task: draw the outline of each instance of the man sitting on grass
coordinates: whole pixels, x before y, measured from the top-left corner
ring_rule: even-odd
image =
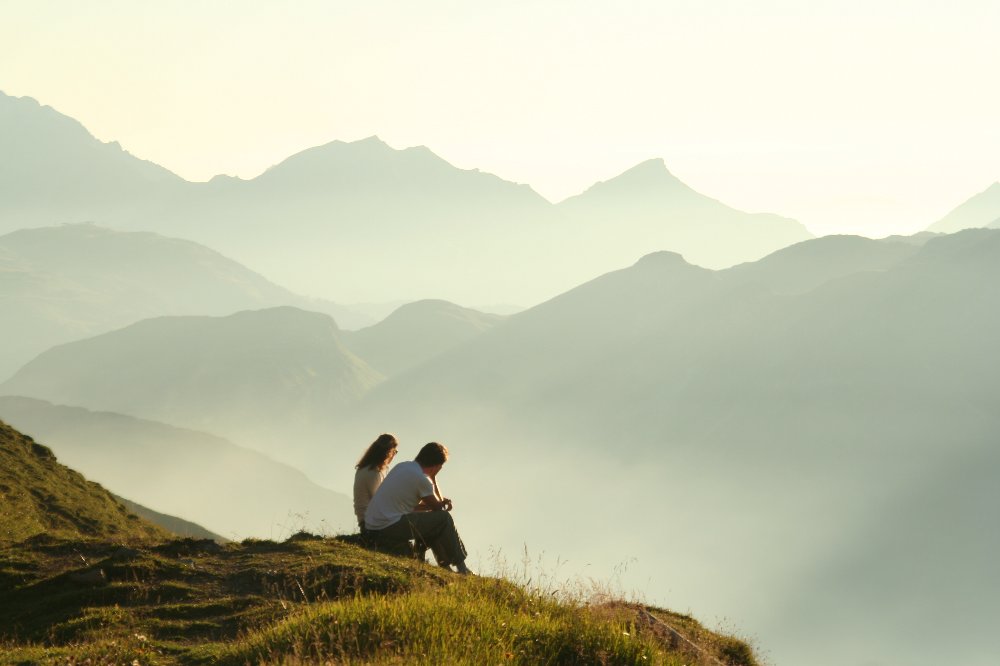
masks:
[[[399,463],[393,467],[373,496],[366,510],[364,520],[368,536],[376,545],[387,545],[405,542],[412,538],[432,549],[440,565],[448,569],[452,564],[460,574],[472,574],[465,563],[467,555],[451,515],[452,501],[436,494],[435,477],[448,459],[448,449],[435,441],[424,446],[413,461]]]

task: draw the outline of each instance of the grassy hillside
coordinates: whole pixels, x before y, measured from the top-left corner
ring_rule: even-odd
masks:
[[[58,463],[51,450],[0,421],[0,523],[0,546],[37,537],[71,539],[101,539],[122,543],[134,543],[167,538],[168,533],[132,514],[99,485],[88,481],[80,474]]]
[[[556,590],[539,591],[504,580],[459,576],[414,560],[376,553],[343,541],[299,533],[284,542],[253,540],[222,545],[210,540],[168,540],[167,533],[128,512],[107,491],[57,462],[47,448],[0,422],[0,485],[4,503],[0,526],[0,664],[294,664],[307,663],[480,664],[486,663],[555,664],[723,664],[753,666],[752,651],[742,642],[707,632],[690,618],[635,604],[586,602]]]
[[[249,541],[221,546],[209,541],[182,540],[138,548],[75,542],[46,537],[19,549],[1,550],[3,566],[0,588],[0,664],[61,663],[224,664],[370,663],[375,664],[718,664],[751,666],[757,662],[743,642],[708,632],[689,617],[635,604],[562,600],[504,580],[457,576],[415,561],[374,553],[340,541],[299,534],[284,542]]]

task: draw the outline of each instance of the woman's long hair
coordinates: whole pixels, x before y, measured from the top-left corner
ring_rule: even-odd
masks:
[[[367,468],[381,471],[386,467],[392,457],[392,453],[396,450],[398,443],[394,435],[386,433],[382,434],[369,446],[356,465],[356,469]]]

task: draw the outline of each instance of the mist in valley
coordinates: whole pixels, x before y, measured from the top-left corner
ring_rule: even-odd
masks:
[[[990,350],[1000,319],[981,304],[995,302],[996,234],[975,231],[931,240],[820,239],[778,253],[755,266],[758,276],[801,287],[794,255],[813,254],[812,275],[825,263],[830,280],[790,296],[751,283],[752,265],[721,275],[689,266],[675,255],[655,255],[513,318],[467,345],[376,388],[360,407],[346,438],[359,442],[392,413],[405,441],[438,438],[454,447],[455,462],[446,475],[448,492],[461,500],[455,514],[468,542],[565,558],[563,573],[606,578],[628,563],[622,585],[712,620],[728,623],[757,638],[776,663],[927,663],[953,655],[956,641],[967,647],[962,663],[988,663],[995,651],[983,624],[1000,612],[993,591],[1000,583],[987,555],[996,545],[994,510],[1000,499],[988,480],[995,463],[997,372]],[[859,244],[881,260],[854,271]],[[472,461],[487,474],[468,474]],[[948,640],[919,640],[931,634]]]
[[[409,459],[426,440],[446,443],[454,455],[441,479],[474,562],[485,573],[541,557],[533,575],[571,587],[599,581],[747,634],[777,663],[928,662],[954,654],[952,641],[915,642],[907,637],[942,632],[966,644],[965,663],[986,663],[994,649],[975,620],[997,617],[996,570],[984,555],[996,546],[993,511],[1000,499],[988,478],[996,457],[998,369],[990,351],[1000,329],[997,301],[1000,231],[970,230],[958,234],[877,240],[848,237],[817,238],[723,272],[700,268],[669,252],[655,253],[521,313],[501,319],[433,300],[405,306],[379,324],[353,332],[341,331],[329,316],[286,307],[215,317],[158,318],[53,349],[28,363],[0,388],[14,397],[0,400],[0,416],[66,450],[86,473],[153,509],[175,511],[229,537],[268,536],[300,527],[333,532],[351,529],[345,501],[322,489],[347,490],[358,455],[380,431],[396,432]],[[213,433],[305,472],[300,478],[213,453],[219,443],[163,441],[146,432],[121,433],[105,427],[89,440],[83,422],[113,418],[75,409],[71,427],[51,430],[57,408],[37,400],[127,414]],[[201,486],[225,491],[229,501],[207,512],[205,492],[191,492],[188,467],[212,474]],[[150,456],[168,451],[183,467],[172,473]],[[143,469],[122,464],[141,447],[148,448]],[[69,441],[88,452],[77,460]]]
[[[555,101],[579,84],[577,69],[522,97],[552,55],[549,44],[504,97],[466,108],[507,65],[460,76],[462,97],[439,101],[445,88],[415,86],[436,100],[427,122],[413,96],[396,100],[387,81],[366,96],[340,79],[341,61],[312,77],[337,91],[336,104],[279,113],[285,81],[256,85],[223,124],[239,135],[240,156],[268,162],[208,178],[142,158],[74,117],[53,100],[0,92],[0,419],[52,448],[59,460],[143,509],[185,519],[226,539],[284,539],[301,530],[330,536],[356,531],[350,495],[357,458],[382,431],[400,438],[399,461],[412,459],[426,441],[445,443],[452,455],[439,478],[475,570],[484,575],[513,574],[551,591],[612,593],[678,611],[749,639],[765,663],[780,666],[994,665],[1000,650],[999,487],[1000,453],[1000,183],[984,187],[976,178],[995,171],[995,151],[960,158],[932,141],[926,167],[911,142],[929,123],[898,128],[904,138],[882,144],[867,123],[847,130],[857,106],[858,90],[830,94],[816,82],[849,79],[781,50],[752,70],[782,74],[765,93],[745,86],[736,64],[759,58],[777,32],[769,22],[707,40],[698,27],[668,39],[659,14],[649,42],[701,52],[660,58],[661,69],[586,67],[588,96],[549,119],[540,98]],[[677,78],[675,67],[713,67],[702,48],[745,39],[714,77]],[[580,60],[621,55],[584,37],[561,45]],[[274,114],[292,138],[246,129],[256,113]],[[882,131],[927,108],[924,87]],[[425,67],[419,53],[388,50],[399,71]],[[209,146],[204,127],[161,122],[177,134]],[[550,123],[521,142],[518,123],[536,115]],[[841,38],[840,7],[815,33]],[[207,119],[226,99],[196,99]],[[672,138],[654,142],[651,127],[670,124]],[[491,146],[494,169],[472,157]],[[835,116],[814,117],[836,96]],[[868,83],[882,92],[885,72]],[[323,140],[309,119],[320,114]],[[955,107],[991,109],[967,100]]]

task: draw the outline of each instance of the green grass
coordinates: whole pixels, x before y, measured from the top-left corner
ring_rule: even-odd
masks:
[[[357,596],[349,599],[314,605],[272,626],[251,633],[210,656],[222,664],[303,662],[441,664],[479,664],[504,662],[528,664],[614,664],[683,663],[679,656],[668,661],[661,645],[638,631],[634,614],[623,609],[611,616],[591,612],[587,607],[549,601],[506,582],[489,579],[461,579],[443,588],[422,589],[406,595]]]
[[[86,480],[82,475],[58,463],[51,450],[0,421],[0,544],[15,543],[40,535],[85,539],[104,539],[127,543],[139,543],[165,539],[170,536],[167,532],[133,515],[98,484]]]
[[[282,543],[254,540],[223,545],[186,540],[125,548],[112,543],[39,538],[0,549],[0,570],[8,573],[0,592],[0,665],[29,664],[192,664],[496,664],[726,664],[753,666],[753,656],[744,643],[707,631],[690,618],[632,603],[602,601],[595,603],[498,579],[459,576],[419,562],[371,552],[334,539],[297,535]],[[101,570],[103,577],[79,575]]]

